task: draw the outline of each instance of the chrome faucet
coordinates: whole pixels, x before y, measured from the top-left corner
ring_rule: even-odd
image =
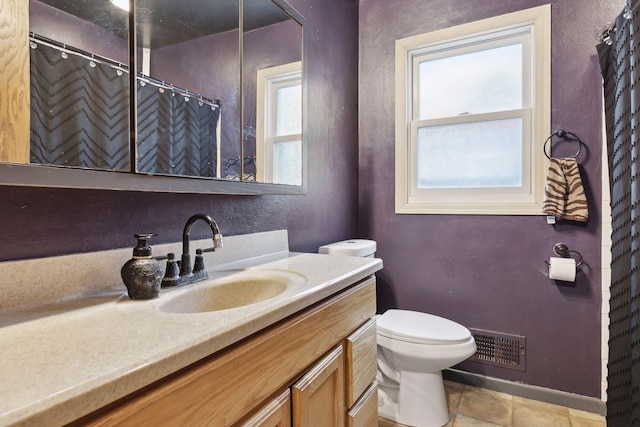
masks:
[[[183,251],[180,262],[175,260],[175,254],[171,253],[167,254],[167,266],[165,276],[162,281],[162,287],[177,286],[192,283],[207,279],[208,275],[204,266],[203,252],[211,252],[223,247],[223,239],[216,222],[210,216],[203,214],[196,214],[187,220],[183,232]],[[197,249],[193,270],[191,266],[190,245],[190,232],[193,225],[197,220],[204,220],[210,227],[213,234],[213,246],[206,249]]]

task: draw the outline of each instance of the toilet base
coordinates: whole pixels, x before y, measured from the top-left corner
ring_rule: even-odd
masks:
[[[441,371],[433,373],[423,373],[404,371],[400,372],[400,382],[396,400],[394,399],[395,391],[392,384],[388,394],[385,384],[380,384],[379,393],[379,403],[378,414],[382,417],[405,425],[417,427],[440,427],[446,425],[449,421],[449,413]]]

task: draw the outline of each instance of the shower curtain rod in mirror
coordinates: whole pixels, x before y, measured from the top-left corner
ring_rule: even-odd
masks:
[[[106,57],[86,51],[34,33],[30,31],[30,43],[36,43],[37,46],[31,45],[32,48],[37,48],[38,43],[61,51],[62,52],[79,56],[91,61],[95,61],[106,64],[117,70],[128,73],[128,66],[122,63]],[[209,105],[214,109],[219,108],[221,104],[221,100],[217,99],[213,100],[196,93],[165,82],[146,75],[138,73],[137,80],[143,85],[150,84],[159,88],[165,89],[186,97],[196,99],[204,104]]]

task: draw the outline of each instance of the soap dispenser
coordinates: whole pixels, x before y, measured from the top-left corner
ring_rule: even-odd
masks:
[[[159,296],[163,274],[163,270],[159,262],[155,259],[151,257],[152,250],[148,243],[149,239],[157,234],[151,233],[134,234],[138,240],[137,245],[133,250],[133,257],[122,266],[121,273],[122,279],[127,288],[130,299],[153,299]]]

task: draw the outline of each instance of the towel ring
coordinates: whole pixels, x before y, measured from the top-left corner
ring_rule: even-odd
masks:
[[[568,140],[567,136],[571,136],[579,143],[577,153],[572,157],[577,158],[581,151],[583,143],[579,137],[575,134],[571,132],[560,129],[555,132],[548,137],[543,146],[543,151],[545,155],[548,159],[552,159],[551,158],[550,154],[547,154],[547,142],[548,144],[555,135],[566,140]],[[549,153],[551,152],[549,147]]]

